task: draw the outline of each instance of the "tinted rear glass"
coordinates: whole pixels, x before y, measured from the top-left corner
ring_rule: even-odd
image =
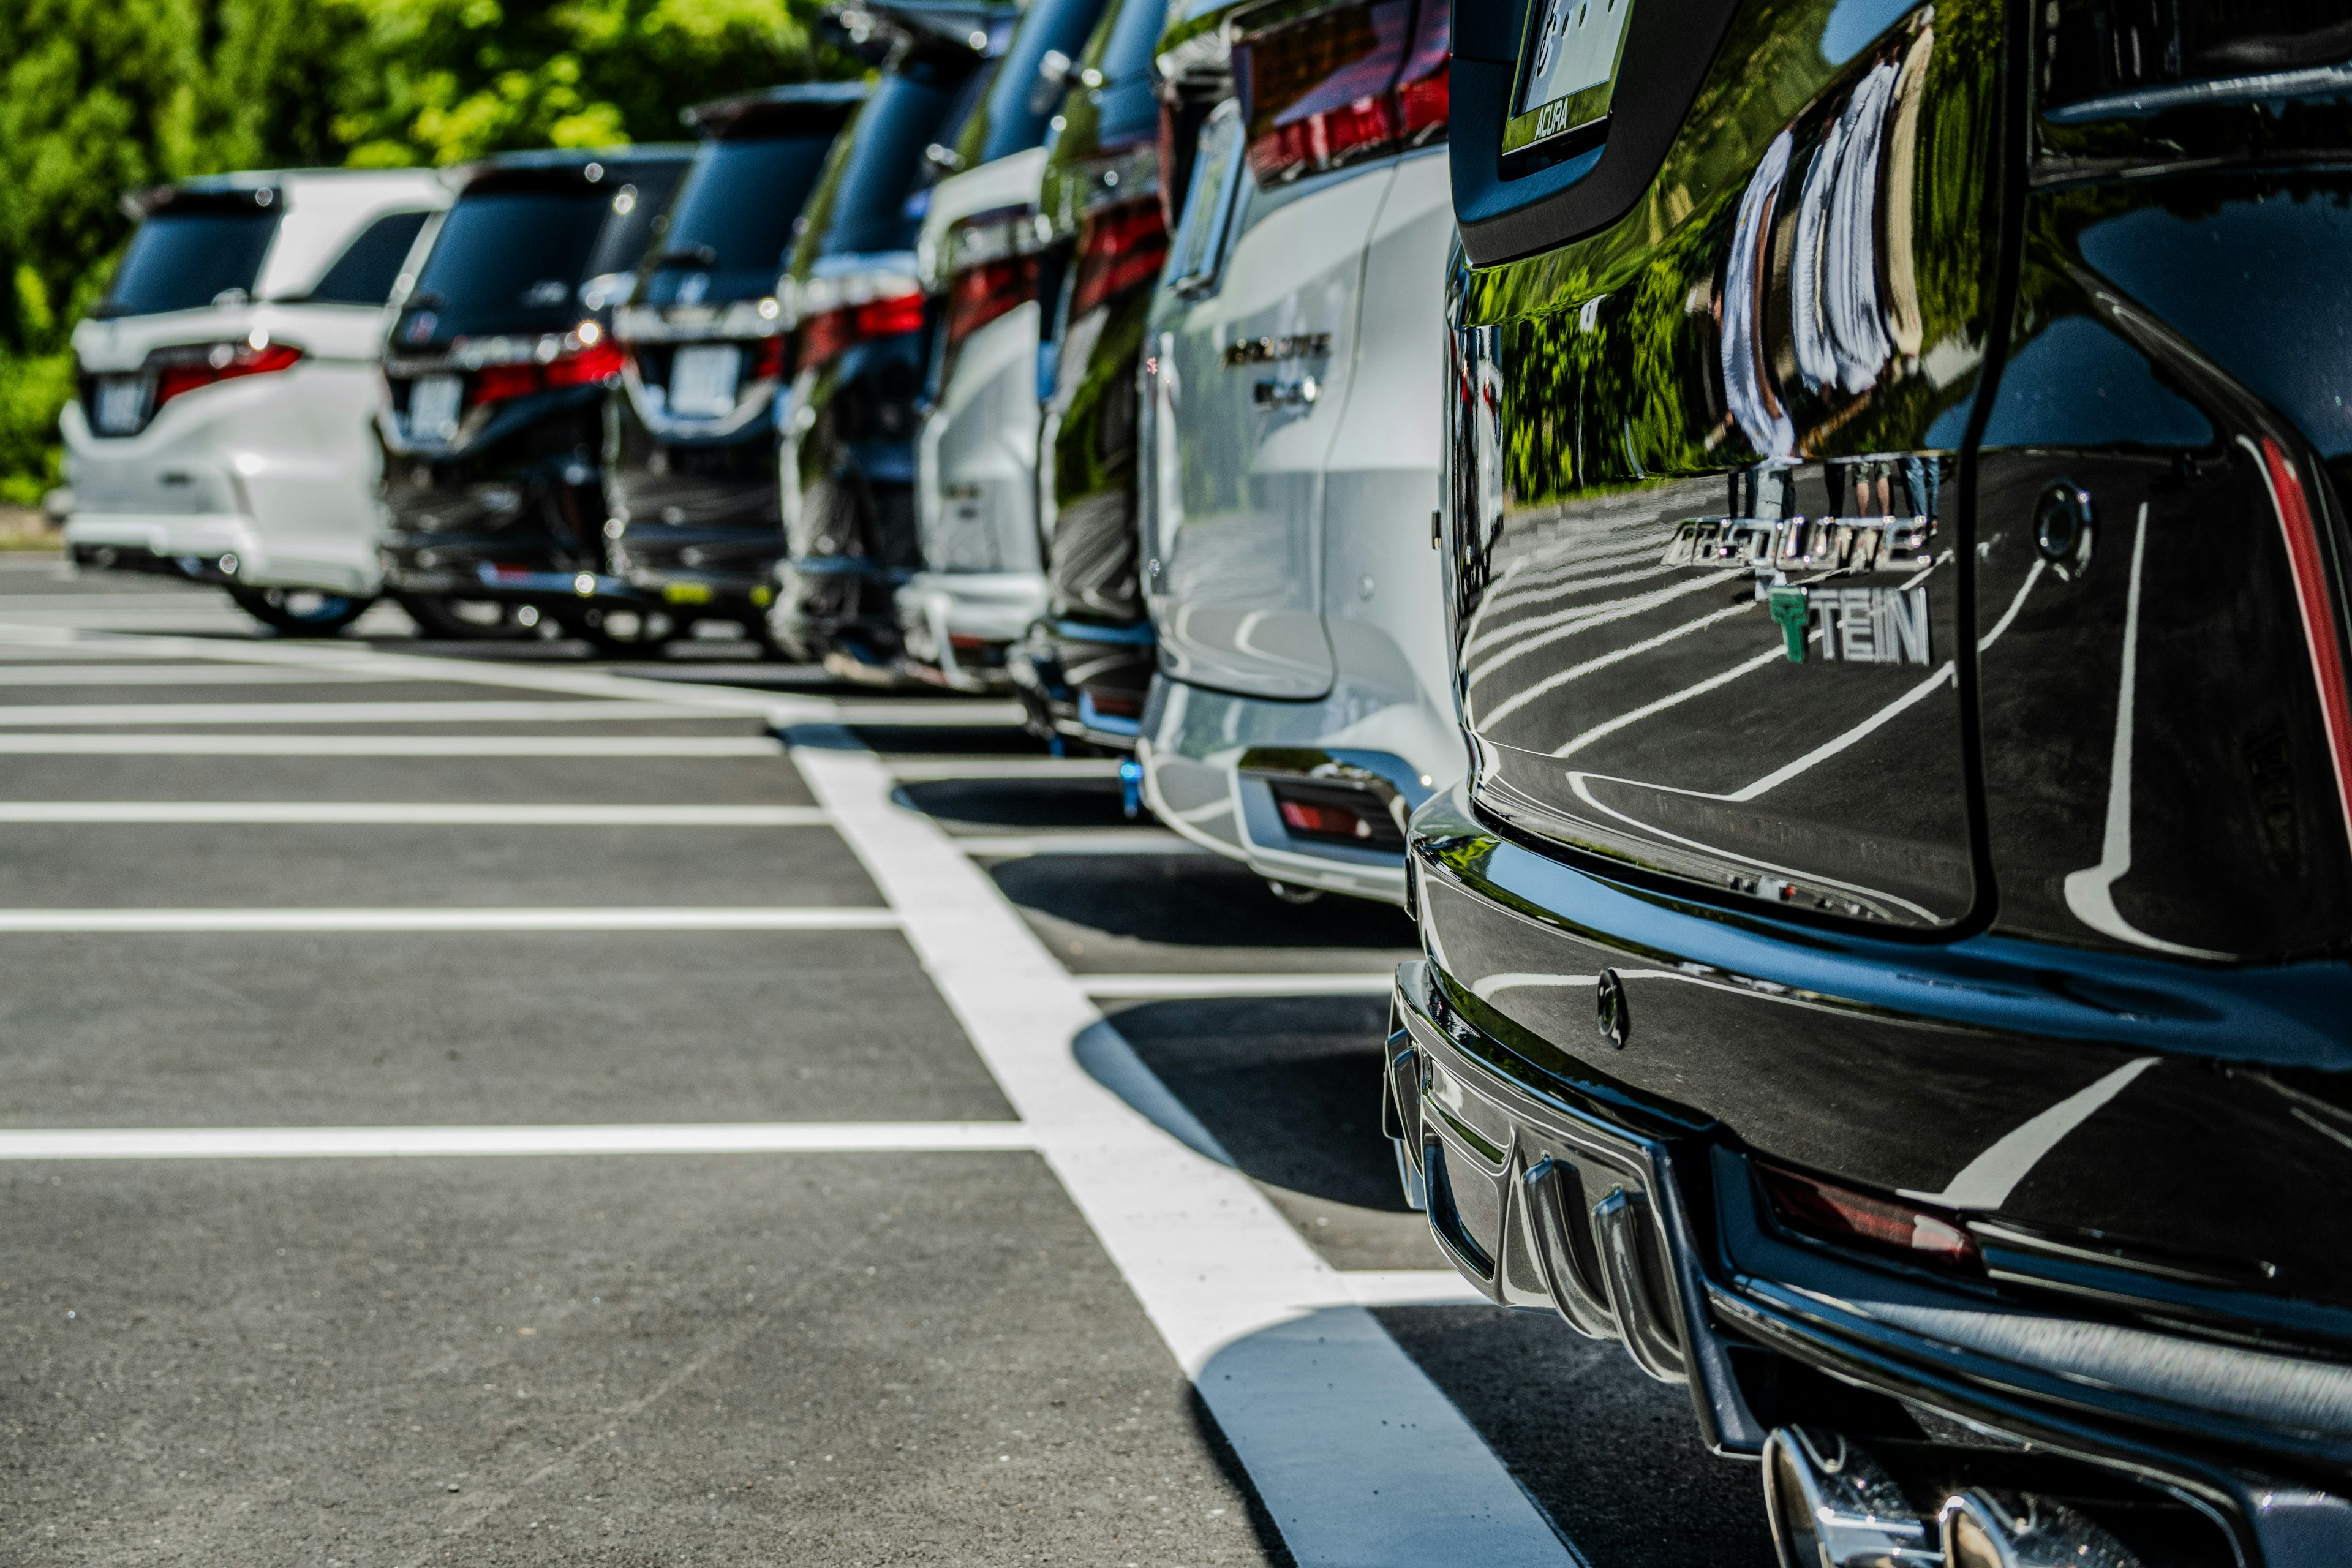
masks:
[[[885,77],[845,132],[824,187],[810,210],[809,258],[912,249],[921,222],[921,205],[909,204],[909,197],[925,188],[923,150],[940,137],[942,125],[970,72],[911,62],[900,71]]]
[[[977,118],[978,148],[966,150],[972,164],[990,162],[1041,145],[1049,121],[1076,75],[1075,66],[1066,66],[1060,80],[1043,73],[1041,65],[1049,51],[1057,52],[1067,61],[1076,61],[1104,7],[1105,0],[1031,0],[988,91],[982,115]]]
[[[563,322],[578,314],[573,291],[588,274],[586,266],[604,226],[610,201],[600,191],[583,190],[579,193],[507,192],[461,198],[450,212],[420,275],[415,303],[467,321],[469,331],[512,329],[541,321]]]
[[[755,298],[772,293],[784,263],[793,224],[815,183],[834,137],[823,135],[715,141],[700,148],[669,220],[645,299],[655,305],[679,302],[683,288],[698,300],[720,301]]]
[[[653,238],[655,222],[667,206],[688,164],[682,157],[673,162],[632,164],[614,169],[599,190],[612,192],[607,204],[612,220],[599,238],[586,270],[587,278],[635,270]]]
[[[1119,0],[1119,12],[1110,26],[1098,68],[1108,82],[1118,83],[1150,70],[1153,52],[1169,17],[1169,8],[1154,0]]]
[[[278,224],[277,208],[268,209],[165,211],[146,218],[135,232],[97,314],[105,317],[142,315],[207,307],[226,289],[252,291]]]
[[[385,302],[401,267],[429,214],[417,211],[388,215],[373,221],[354,238],[307,297],[311,302],[379,306]]]

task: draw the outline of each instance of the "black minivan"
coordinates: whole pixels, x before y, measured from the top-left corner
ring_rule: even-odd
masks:
[[[1408,1190],[1459,1270],[1498,1302],[1550,1310],[1689,1392],[1706,1443],[1763,1462],[1765,1500],[1786,1564],[2339,1564],[2352,1561],[2352,739],[2346,676],[2352,370],[2352,35],[2334,0],[2049,0],[1477,4],[1456,9],[1452,162],[1461,246],[1451,279],[1445,548],[1454,678],[1474,772],[1412,818],[1408,887],[1427,956],[1399,973],[1385,1112]]]
[[[386,588],[428,635],[460,637],[530,635],[550,623],[593,638],[613,633],[591,596],[625,589],[605,572],[602,458],[606,386],[621,374],[622,353],[609,333],[610,308],[627,293],[655,225],[686,169],[690,147],[665,145],[502,154],[476,166],[436,230],[418,275],[395,302],[384,358],[390,397],[379,421],[389,514],[383,552]]]
[[[704,139],[644,264],[632,302],[615,311],[613,329],[624,356],[620,382],[609,397],[604,468],[611,569],[679,627],[705,618],[733,622],[763,639],[774,564],[784,549],[778,489],[776,418],[791,367],[777,288],[798,216],[815,185],[835,137],[867,95],[863,83],[789,86],[689,108],[681,118]]]
[[[954,165],[952,148],[1009,38],[1018,10],[1002,5],[875,4],[857,6],[850,21],[889,49],[879,81],[834,148],[817,193],[809,202],[782,289],[793,327],[794,377],[782,417],[782,497],[787,548],[767,617],[772,638],[787,655],[817,661],[846,678],[893,683],[899,637],[894,595],[922,563],[913,499],[919,401],[927,367],[927,311],[913,250],[933,184]]]

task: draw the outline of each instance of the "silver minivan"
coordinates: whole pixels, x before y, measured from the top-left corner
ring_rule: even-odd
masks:
[[[1444,267],[1454,230],[1445,150],[1448,11],[1440,0],[1280,1],[1194,12],[1171,26],[1162,55],[1197,76],[1210,50],[1224,52],[1232,88],[1203,121],[1143,352],[1144,582],[1161,651],[1138,750],[1151,808],[1179,833],[1248,864],[1284,890],[1332,890],[1402,902],[1402,824],[1413,807],[1464,771],[1450,696],[1432,520],[1438,500]]]

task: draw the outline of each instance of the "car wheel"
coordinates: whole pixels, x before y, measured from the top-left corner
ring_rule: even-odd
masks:
[[[305,588],[231,586],[226,591],[236,605],[262,624],[289,637],[331,637],[359,618],[376,602],[374,596],[358,596]]]

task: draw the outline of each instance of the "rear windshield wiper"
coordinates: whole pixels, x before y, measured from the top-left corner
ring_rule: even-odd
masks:
[[[682,267],[708,268],[714,267],[718,259],[716,249],[707,245],[691,245],[664,252],[656,258],[654,266],[656,270]]]

